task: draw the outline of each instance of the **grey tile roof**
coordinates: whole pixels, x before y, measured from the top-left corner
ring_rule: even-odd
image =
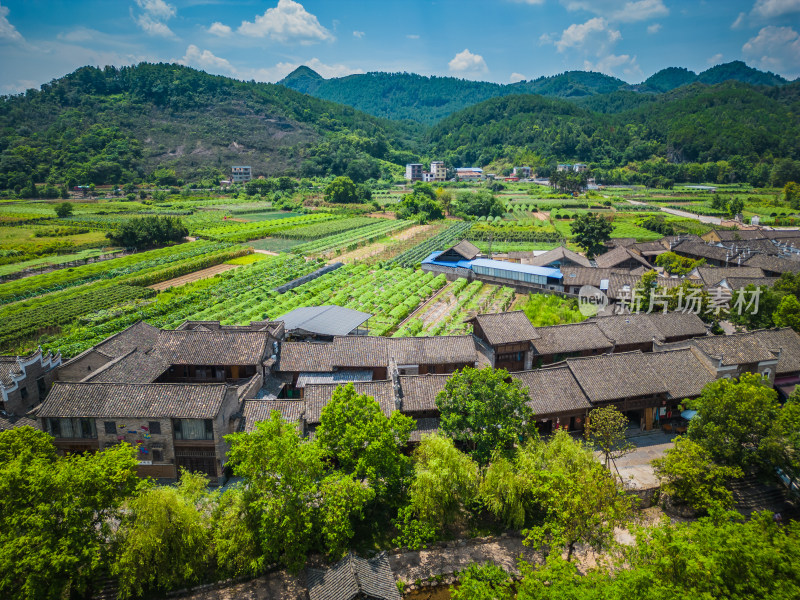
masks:
[[[715,380],[715,376],[696,356],[689,348],[643,354],[645,360],[663,381],[670,397],[674,399],[690,398],[699,396],[705,386]]]
[[[55,382],[37,413],[37,417],[103,417],[114,418],[143,417],[184,418],[212,418],[218,414],[228,388],[226,384],[156,384],[74,383]]]
[[[541,254],[525,260],[525,264],[536,266],[546,266],[556,261],[569,261],[583,267],[590,267],[590,261],[585,257],[562,246]]]
[[[793,238],[800,237],[800,230],[792,229],[773,229],[771,230],[762,230],[765,236],[770,239],[783,238]]]
[[[421,442],[422,436],[434,434],[438,431],[440,419],[433,417],[429,418],[425,418],[415,419],[416,426],[409,436],[409,442]]]
[[[96,345],[95,348],[112,357],[118,357],[128,353],[133,350],[138,350],[141,352],[149,352],[155,346],[159,334],[161,330],[142,321],[140,321],[115,335],[113,335]]]
[[[557,367],[513,373],[512,376],[519,381],[527,390],[530,397],[529,405],[533,411],[535,418],[546,415],[585,410],[593,407],[570,370],[566,365]]]
[[[277,318],[276,321],[282,321],[286,330],[290,332],[300,331],[305,333],[329,336],[342,336],[350,334],[371,317],[371,314],[337,306],[315,306],[311,307],[301,307],[291,311]]]
[[[775,256],[779,255],[781,251],[773,241],[769,239],[756,239],[739,242],[725,243],[726,247],[730,245],[735,249],[746,249],[752,252]]]
[[[776,369],[776,375],[786,375],[800,372],[800,335],[788,327],[779,329],[761,330],[749,333],[754,337],[761,341],[763,345],[774,351],[780,350],[780,354]]]
[[[307,385],[328,383],[343,384],[351,382],[361,382],[372,381],[373,377],[373,371],[369,370],[342,370],[344,371],[324,372],[300,372],[295,388],[303,388]]]
[[[361,558],[351,553],[328,570],[306,569],[306,578],[310,600],[352,600],[356,598],[362,598],[370,600],[402,600],[386,555],[382,553],[370,559]]]
[[[714,230],[714,233],[723,241],[752,240],[763,239],[767,236],[760,230],[740,230]]]
[[[437,411],[436,397],[444,388],[451,375],[447,374],[428,374],[430,375],[406,376],[401,376],[400,381],[402,400],[402,413],[415,413]]]
[[[724,279],[731,277],[756,278],[762,278],[765,276],[763,271],[760,267],[750,266],[710,267],[706,266],[702,266],[695,269],[703,283],[707,286],[715,286]]]
[[[667,340],[677,337],[688,336],[703,336],[707,334],[707,330],[702,320],[696,314],[690,313],[672,312],[662,313],[654,312],[648,315],[649,320],[656,329],[660,332],[662,337]]]
[[[621,346],[635,344],[646,344],[656,339],[663,342],[663,336],[661,332],[652,322],[649,314],[641,313],[598,317],[591,320],[597,325],[604,335],[616,345]]]
[[[184,364],[191,365],[260,365],[267,353],[271,351],[268,331],[242,331],[220,330],[214,331],[166,330],[159,332],[152,354],[167,363],[174,365]]]
[[[721,285],[724,283],[728,289],[737,290],[745,288],[749,285],[752,285],[758,287],[763,286],[772,287],[779,278],[775,277],[747,278],[749,277],[727,277],[719,282],[717,285]]]
[[[703,243],[689,241],[685,241],[673,247],[672,251],[676,253],[685,255],[695,259],[702,258],[725,262],[726,260],[731,264],[736,264],[736,254],[728,249]]]
[[[631,246],[632,249],[638,251],[644,256],[656,256],[669,250],[660,241],[637,243]]]
[[[333,368],[331,363],[333,354],[333,343],[307,342],[281,342],[280,351],[276,370],[287,372],[330,372]]]
[[[135,350],[127,354],[119,357],[101,367],[82,380],[84,382],[90,381],[97,383],[150,383],[156,380],[170,365],[164,362],[157,357],[146,354],[137,350]]]
[[[668,389],[662,378],[650,367],[644,354],[638,351],[581,358],[566,359],[567,364],[589,400],[594,403],[643,396],[666,394]]]
[[[335,367],[370,367],[377,368],[387,366],[389,362],[388,343],[388,338],[365,336],[346,336],[334,338],[331,364]]]
[[[650,267],[649,262],[638,253],[624,246],[618,246],[610,251],[595,257],[595,262],[598,268],[613,268],[631,259],[646,267]]]
[[[614,269],[606,269],[587,267],[570,267],[561,268],[563,276],[562,283],[565,286],[577,286],[590,285],[599,287],[602,280],[609,280],[613,274],[618,272]]]
[[[34,420],[25,416],[8,416],[4,417],[0,416],[0,431],[5,431],[20,427],[28,426],[35,429],[39,429],[38,423]]]
[[[388,338],[388,353],[399,364],[450,364],[475,363],[478,359],[478,354],[473,337],[469,335],[455,336]]]
[[[255,430],[255,423],[271,419],[272,411],[278,411],[284,420],[291,423],[299,422],[305,410],[305,402],[298,400],[248,400],[244,402],[243,414],[244,420],[244,430],[249,433]]]
[[[741,334],[705,336],[671,344],[663,344],[660,349],[670,349],[688,347],[696,348],[715,363],[721,359],[723,366],[728,366],[774,360],[776,356],[759,338],[749,333]]]
[[[538,336],[533,342],[536,354],[543,355],[565,354],[587,350],[610,350],[613,346],[612,342],[606,337],[596,323],[578,323],[536,328]]]
[[[758,267],[765,271],[781,273],[795,273],[800,272],[800,261],[787,259],[776,256],[769,256],[762,254],[755,254],[746,260],[744,264],[749,267]]]
[[[467,260],[472,260],[480,253],[480,249],[476,246],[467,240],[463,240],[451,248],[461,255]]]
[[[337,384],[312,384],[305,387],[304,396],[306,407],[306,413],[305,417],[308,424],[319,424],[322,410],[329,401],[335,389],[341,385]],[[357,393],[373,397],[379,404],[383,413],[388,417],[395,409],[394,392],[392,382],[387,380],[368,382],[359,382],[353,384]]]
[[[538,333],[522,310],[504,313],[480,314],[472,319],[478,323],[484,334],[488,343],[493,346],[497,345],[524,342],[537,339]]]

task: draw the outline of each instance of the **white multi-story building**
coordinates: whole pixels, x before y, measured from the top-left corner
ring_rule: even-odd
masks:
[[[447,175],[444,161],[431,161],[431,170],[432,180],[437,182],[441,182],[446,181]]]
[[[588,165],[583,163],[577,163],[573,165],[573,170],[576,172],[587,172],[589,169]]]
[[[418,163],[414,163],[412,164],[407,164],[406,167],[405,179],[409,181],[423,181],[423,165]]]
[[[231,179],[232,183],[243,183],[248,182],[252,180],[252,171],[251,166],[231,166]]]

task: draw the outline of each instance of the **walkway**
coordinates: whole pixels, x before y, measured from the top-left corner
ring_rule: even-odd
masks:
[[[653,489],[659,485],[650,462],[654,459],[663,457],[665,452],[674,445],[675,434],[665,434],[659,429],[631,436],[627,440],[637,447],[634,451],[616,460],[616,465],[623,480],[634,489],[641,490]]]
[[[722,221],[721,217],[716,217],[704,215],[700,215],[680,210],[664,207],[660,207],[660,210],[672,215],[697,220],[703,223],[714,225],[721,225]],[[647,203],[633,200],[627,200],[628,203],[636,205],[649,206]]]

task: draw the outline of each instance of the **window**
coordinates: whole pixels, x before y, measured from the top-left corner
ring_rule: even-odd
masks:
[[[211,419],[176,419],[174,422],[174,434],[176,440],[214,440],[213,429],[213,423]]]
[[[80,439],[81,438],[87,439],[96,438],[97,434],[95,424],[95,420],[91,418],[50,418],[48,421],[49,432],[55,437]]]
[[[771,370],[769,369],[765,369],[763,373],[763,376],[766,378],[770,378],[771,374]]]
[[[46,395],[47,391],[45,382],[43,377],[41,377],[36,380],[37,388],[39,396],[39,401],[43,401]]]
[[[156,449],[152,450],[152,461],[155,462],[163,462],[163,454],[162,450],[154,450]]]
[[[21,400],[22,398],[24,400],[28,398],[28,392],[27,387],[22,387],[20,388],[20,392]]]
[[[161,426],[160,428],[161,423],[158,421],[149,421],[148,426],[150,434],[161,434]]]
[[[104,430],[105,434],[113,435],[117,433],[116,423],[113,421],[105,421],[104,424]]]

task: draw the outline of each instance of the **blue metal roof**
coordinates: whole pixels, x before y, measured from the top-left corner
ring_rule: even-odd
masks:
[[[562,279],[563,275],[559,269],[526,265],[504,261],[485,259],[462,260],[455,262],[435,260],[443,251],[437,251],[431,253],[426,259],[422,261],[422,264],[432,264],[441,266],[458,267],[472,270],[472,266],[477,266],[515,272],[519,272],[534,275],[542,276],[555,279]]]

